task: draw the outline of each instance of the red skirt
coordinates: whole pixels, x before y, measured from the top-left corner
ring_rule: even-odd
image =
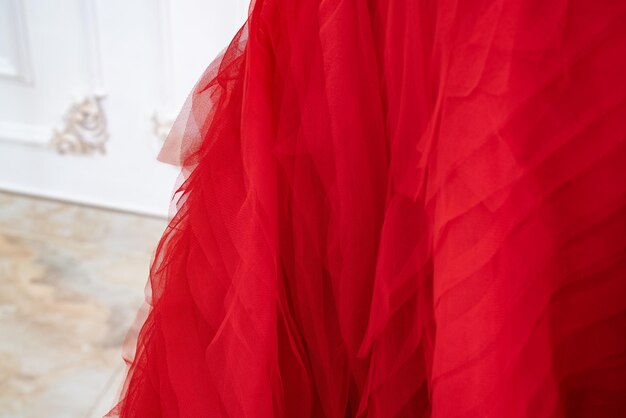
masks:
[[[150,310],[134,343],[121,399],[109,415],[125,417],[228,417],[232,418],[309,417],[626,417],[626,2],[609,0],[422,0],[418,1],[258,0],[251,5],[247,22],[196,84],[163,149],[160,159],[181,164],[184,180],[175,197],[176,212],[160,242],[150,272]]]

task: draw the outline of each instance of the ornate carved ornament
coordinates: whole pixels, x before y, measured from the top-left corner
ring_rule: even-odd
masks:
[[[107,152],[105,146],[109,136],[107,129],[107,122],[102,104],[103,96],[94,95],[86,97],[82,101],[72,104],[66,113],[64,120],[65,125],[62,130],[55,130],[50,144],[61,154],[72,154],[89,155],[97,153],[104,154]]]

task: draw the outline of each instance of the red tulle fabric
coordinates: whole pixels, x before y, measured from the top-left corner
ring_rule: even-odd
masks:
[[[128,374],[120,400],[109,416],[266,418],[273,417],[626,417],[626,2],[609,0],[437,0],[406,1],[258,0],[250,6],[248,20],[195,86],[165,145],[160,159],[182,165],[184,179],[175,199],[176,211],[157,249],[150,273],[149,311],[133,344]]]

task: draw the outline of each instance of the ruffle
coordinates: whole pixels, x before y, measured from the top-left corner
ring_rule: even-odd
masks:
[[[138,337],[129,336],[128,375],[119,403],[108,416],[133,417],[529,417],[577,416],[614,417],[626,415],[626,97],[626,3],[606,0],[510,1],[299,1],[259,0],[251,5],[249,19],[194,87],[160,155],[161,160],[182,166],[183,182],[176,195],[176,211],[156,251],[150,274],[149,310]]]

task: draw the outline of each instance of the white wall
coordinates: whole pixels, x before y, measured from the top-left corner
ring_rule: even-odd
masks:
[[[248,2],[244,0],[0,0],[0,189],[8,190],[151,214],[166,215],[178,169],[155,161],[163,135],[194,83],[216,54],[225,47],[246,18]]]

